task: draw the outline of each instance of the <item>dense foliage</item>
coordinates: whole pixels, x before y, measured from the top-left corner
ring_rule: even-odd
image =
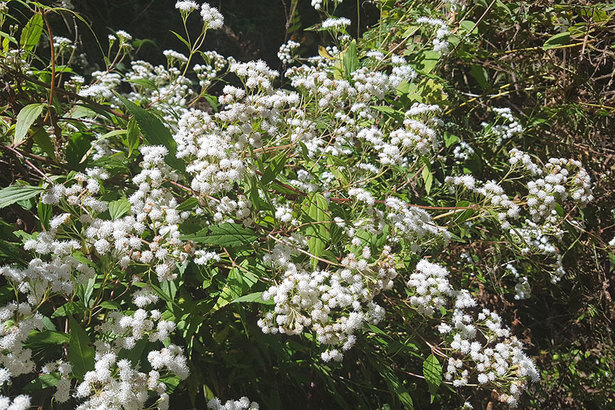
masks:
[[[316,24],[304,28],[298,0],[285,5],[285,42],[277,50],[281,72],[261,60],[243,61],[203,46],[213,32],[231,32],[218,8],[188,0],[174,3],[177,50],[163,50],[164,65],[141,60],[138,52],[149,43],[121,30],[84,40],[93,26],[67,2],[57,5],[15,0],[0,3],[1,149],[3,168],[0,208],[4,210],[0,243],[0,408],[214,408],[465,408],[492,406],[611,406],[615,393],[611,373],[613,350],[608,324],[614,318],[609,277],[612,222],[612,170],[591,152],[605,153],[612,109],[612,6],[552,5],[474,1],[462,2],[379,1],[367,6],[381,17],[368,30],[341,0],[311,0],[310,12],[320,17]],[[593,145],[580,142],[592,129]],[[569,87],[574,87],[579,101],[571,101]],[[88,60],[96,53],[99,67]]]

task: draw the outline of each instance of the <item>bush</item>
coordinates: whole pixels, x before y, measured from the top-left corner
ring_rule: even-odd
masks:
[[[259,408],[302,408],[454,408],[497,403],[540,407],[562,360],[591,359],[590,351],[550,356],[534,349],[530,352],[546,366],[542,378],[524,345],[545,341],[523,330],[526,320],[538,319],[536,291],[551,306],[566,299],[561,295],[575,278],[567,255],[584,254],[580,242],[607,248],[603,240],[587,238],[585,206],[593,202],[592,178],[580,160],[553,153],[549,146],[526,153],[529,138],[544,124],[541,115],[553,106],[522,120],[507,96],[506,75],[490,74],[491,42],[499,33],[485,29],[485,19],[500,24],[548,24],[542,19],[521,19],[522,5],[380,1],[380,23],[359,38],[350,37],[352,20],[339,16],[338,1],[312,1],[324,19],[307,30],[325,42],[316,57],[304,57],[308,49],[291,39],[280,47],[278,56],[287,69],[283,76],[261,60],[244,62],[201,48],[209,32],[225,27],[223,15],[210,5],[179,0],[174,7],[185,32],[172,34],[187,48],[184,52],[165,50],[166,66],[135,59],[133,51],[144,43],[121,30],[103,39],[105,69],[90,71],[78,43],[54,34],[50,18],[82,18],[69,8],[17,1],[2,4],[0,26],[11,26],[3,35],[0,68],[7,98],[1,120],[5,188],[0,191],[4,236],[0,241],[2,286],[0,378],[3,408],[26,408],[32,405],[63,408]],[[566,47],[578,32],[568,31],[548,37],[539,47],[543,52]],[[609,369],[591,377],[592,387],[605,385]],[[522,71],[543,69],[521,61]]]

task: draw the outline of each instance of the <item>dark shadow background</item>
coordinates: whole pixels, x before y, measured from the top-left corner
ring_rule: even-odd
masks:
[[[303,30],[323,20],[321,15],[311,7],[310,0],[299,0],[293,20],[289,22],[292,6],[292,0],[220,0],[207,2],[211,5],[218,8],[225,17],[223,29],[209,31],[202,50],[215,50],[225,56],[232,56],[241,61],[264,59],[271,68],[280,69],[281,65],[277,57],[279,46],[290,38],[301,43],[305,55],[316,55],[319,41],[319,33]],[[182,35],[184,32],[179,13],[175,8],[175,0],[129,0],[125,1],[109,0],[73,1],[75,10],[89,22],[104,48],[107,44],[106,35],[119,30],[124,30],[131,34],[134,39],[149,39],[138,51],[135,57],[156,64],[161,64],[167,62],[161,52],[169,48],[184,53],[187,48],[169,31],[173,30]],[[352,36],[357,36],[357,5],[361,10],[361,33],[378,20],[378,10],[375,4],[368,1],[347,0],[336,9],[335,15],[351,18],[353,24],[349,30]],[[81,28],[82,40],[89,61],[93,63],[102,63],[100,50],[91,32],[85,33],[86,28]],[[191,33],[199,33],[201,21],[197,11],[188,20]],[[71,26],[58,20],[57,26]]]

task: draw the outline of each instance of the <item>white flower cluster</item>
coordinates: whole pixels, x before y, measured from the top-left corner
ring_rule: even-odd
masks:
[[[563,201],[570,197],[582,207],[594,199],[591,191],[591,180],[588,174],[579,161],[561,158],[550,158],[544,169],[543,178],[539,178],[528,183],[528,195],[527,200],[530,213],[535,221],[546,219],[552,214],[558,201]]]
[[[216,123],[213,117],[202,111],[192,110],[183,115],[179,122],[179,129],[174,138],[177,143],[177,158],[184,158],[187,162],[186,171],[192,175],[191,188],[198,193],[208,195],[230,191],[234,183],[242,178],[246,169],[240,150],[246,142],[237,140],[233,141],[229,132],[223,132]]]
[[[189,13],[191,12],[199,9],[199,5],[196,2],[192,1],[177,1],[175,5],[175,8],[179,10],[182,13]]]
[[[288,41],[280,46],[277,56],[284,65],[290,64],[293,60],[292,54],[295,49],[299,48],[300,44],[292,40],[288,40]]]
[[[495,145],[500,145],[505,141],[523,133],[523,127],[513,116],[510,108],[496,108],[491,109],[496,113],[497,119],[504,119],[504,124],[500,124],[490,125],[486,123],[483,123],[483,127],[489,130],[496,138]]]
[[[515,336],[511,336],[509,329],[503,327],[499,315],[486,309],[482,309],[476,316],[468,313],[464,310],[477,304],[467,294],[461,293],[461,300],[457,299],[454,313],[450,324],[441,327],[441,332],[446,335],[449,346],[447,350],[449,357],[444,377],[455,386],[462,386],[477,382],[480,385],[485,385],[493,389],[498,395],[498,400],[507,404],[512,407],[516,407],[521,394],[527,386],[528,380],[535,381],[539,379],[539,375],[532,360],[523,352],[523,345]]]
[[[224,19],[221,13],[215,8],[210,6],[205,2],[201,7],[201,11],[200,13],[204,23],[207,28],[215,30],[222,28],[224,23]]]
[[[103,346],[96,351],[95,370],[89,371],[85,374],[83,382],[77,386],[75,397],[88,399],[77,406],[77,410],[112,409],[144,408],[150,392],[155,392],[159,397],[156,402],[157,408],[164,410],[169,408],[169,396],[166,392],[166,385],[161,379],[160,371],[167,369],[183,379],[187,377],[188,371],[182,349],[172,344],[158,351],[150,351],[148,355],[148,362],[152,369],[147,374],[134,369],[131,361],[127,359],[120,359],[116,353],[107,349]]]
[[[207,51],[202,54],[206,64],[194,64],[193,70],[199,81],[199,85],[203,90],[207,89],[218,76],[218,73],[230,62],[235,60],[232,57],[226,58],[214,51]]]
[[[295,235],[292,242],[278,242],[266,260],[274,267],[283,270],[282,282],[271,287],[263,294],[264,301],[272,298],[275,303],[274,311],[265,314],[257,323],[265,333],[301,334],[305,327],[315,332],[319,343],[331,346],[340,346],[342,351],[349,350],[356,342],[355,333],[361,330],[366,323],[377,324],[384,316],[384,309],[372,300],[383,290],[390,289],[397,274],[389,247],[385,247],[376,261],[369,263],[371,252],[365,248],[361,259],[352,254],[347,255],[342,261],[340,269],[334,271],[328,270],[311,271],[304,263],[293,263],[293,256],[300,253],[296,250],[306,245],[306,239]],[[342,359],[342,353],[336,347],[323,352],[321,358],[326,361]]]
[[[512,264],[508,263],[504,268],[511,273],[517,282],[515,286],[515,297],[514,295],[515,300],[523,300],[529,298],[531,294],[531,288],[527,276],[521,276],[518,271]]]
[[[559,218],[555,209],[557,205],[570,198],[582,208],[593,200],[591,178],[580,162],[572,159],[558,158],[552,158],[541,168],[532,161],[529,155],[513,148],[509,153],[510,157],[509,161],[512,166],[519,166],[529,175],[537,178],[527,183],[528,190],[527,203],[531,217],[536,222],[544,221],[548,224],[556,224]]]
[[[255,402],[251,402],[247,397],[243,397],[238,400],[229,400],[223,403],[218,398],[214,398],[208,401],[207,408],[211,410],[259,410],[259,404]]]
[[[178,62],[183,63],[187,58],[180,53],[168,49],[166,53],[170,67],[165,67],[161,65],[156,66],[141,60],[132,61],[131,70],[126,73],[126,80],[134,90],[126,96],[131,101],[140,103],[144,100],[149,101],[151,105],[161,112],[166,123],[170,125],[176,124],[178,117],[189,110],[185,107],[190,99],[195,96],[190,79],[182,76],[179,68],[173,65]],[[117,98],[116,103],[121,106],[121,102]]]
[[[53,45],[56,49],[56,53],[60,55],[65,53],[69,53],[75,50],[76,46],[74,45],[73,41],[65,37],[54,35],[53,38]]]
[[[494,181],[490,181],[484,182],[480,181],[476,181],[472,175],[467,174],[462,176],[446,176],[445,183],[450,185],[453,192],[455,192],[457,187],[461,187],[473,193],[478,194],[484,197],[487,206],[492,206],[498,211],[497,216],[500,223],[503,229],[509,229],[511,225],[510,220],[519,218],[521,208],[507,195],[502,187]],[[488,212],[484,208],[482,212]]]
[[[478,305],[467,290],[453,291],[447,279],[448,271],[443,267],[423,259],[417,264],[416,271],[410,278],[408,284],[411,289],[411,303],[419,308],[424,314],[430,315],[453,301],[454,309],[452,316],[444,316],[438,328],[445,339],[448,361],[444,377],[456,387],[467,385],[475,381],[480,385],[489,384],[499,395],[499,400],[515,406],[529,379],[537,380],[539,376],[534,364],[524,353],[522,343],[515,337],[510,335],[510,330],[502,326],[501,317],[485,308],[475,316],[471,311]]]
[[[94,71],[91,76],[96,80],[92,84],[81,88],[79,92],[79,96],[103,99],[108,99],[114,96],[114,92],[121,83],[121,76],[116,73],[110,72]]]
[[[311,0],[311,4],[314,9],[319,10],[320,10],[322,6],[323,0]]]
[[[159,311],[153,309],[149,312],[138,308],[132,315],[125,315],[120,312],[111,312],[108,320],[96,327],[96,331],[103,335],[105,341],[96,340],[96,357],[95,368],[85,374],[83,382],[77,385],[75,397],[85,399],[77,408],[81,410],[103,408],[113,409],[132,408],[143,408],[153,391],[158,397],[156,403],[159,409],[169,409],[169,398],[166,385],[160,378],[166,375],[176,375],[183,380],[189,375],[186,359],[181,348],[172,344],[160,350],[151,350],[147,355],[148,366],[152,369],[147,373],[141,372],[136,365],[138,357],[131,360],[126,359],[126,353],[134,350],[137,343],[166,342],[175,327],[175,323],[162,319]],[[135,303],[145,305],[156,302],[157,298],[147,289],[135,293]]]
[[[341,18],[329,18],[322,22],[322,28],[324,29],[328,29],[339,30],[350,25],[351,23],[350,19],[343,17],[339,17]]]
[[[439,265],[431,263],[424,259],[416,265],[415,272],[411,274],[407,284],[413,291],[410,302],[413,306],[416,306],[419,312],[425,315],[431,316],[436,312],[446,305],[452,291],[448,279],[448,274],[447,270]]]
[[[70,399],[71,395],[70,391],[72,382],[71,378],[72,374],[72,367],[70,363],[65,362],[62,360],[57,360],[57,361],[48,363],[41,368],[41,372],[44,374],[50,374],[53,372],[59,373],[60,377],[56,385],[56,391],[54,394],[54,399],[61,403],[65,403]]]
[[[236,74],[244,83],[248,89],[253,89],[257,88],[270,92],[272,88],[272,81],[279,76],[278,72],[269,68],[265,62],[261,60],[256,61],[252,61],[244,63],[235,62],[230,65],[230,71]]]
[[[473,148],[467,143],[462,141],[454,148],[453,155],[456,160],[461,163],[468,160],[475,152]]]
[[[447,243],[450,239],[450,233],[443,228],[436,225],[427,212],[419,208],[410,206],[397,198],[389,197],[384,201],[388,211],[386,216],[393,229],[392,235],[390,239],[393,242],[397,242],[401,239],[405,240],[406,244],[410,244],[410,248],[413,252],[418,253],[422,247],[426,246],[435,239]]]
[[[180,63],[186,63],[189,59],[184,55],[183,54],[173,50],[165,50],[164,49],[163,54],[167,59],[168,60],[170,65],[172,65],[176,61]]]
[[[449,51],[449,43],[445,38],[451,33],[447,25],[443,20],[439,19],[432,18],[426,17],[421,17],[417,19],[417,24],[427,24],[437,28],[436,32],[436,36],[433,41],[434,51],[444,54]]]
[[[0,409],[7,410],[27,410],[31,408],[31,398],[28,396],[23,394],[14,398],[12,402],[10,398],[0,395]]]
[[[557,283],[566,273],[563,267],[562,255],[558,251],[557,247],[551,243],[550,236],[559,238],[563,235],[563,231],[559,228],[548,223],[543,225],[539,225],[527,219],[524,227],[514,227],[510,228],[509,233],[513,243],[520,247],[520,251],[522,255],[527,255],[534,254],[543,255],[549,258],[553,258],[556,260],[552,263],[553,269],[551,279],[552,283]]]
[[[0,328],[0,385],[4,385],[11,382],[11,379],[34,371],[35,364],[32,358],[32,351],[23,346],[31,331],[45,329],[43,317],[39,312],[34,313],[31,304],[23,302],[18,304],[15,302],[11,302],[0,308],[0,320],[3,324]]]

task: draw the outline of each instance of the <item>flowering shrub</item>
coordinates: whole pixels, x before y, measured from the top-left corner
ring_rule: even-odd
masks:
[[[499,401],[515,406],[538,372],[520,340],[497,313],[483,306],[448,268],[450,244],[469,244],[479,230],[489,230],[511,248],[506,269],[517,276],[504,290],[519,299],[530,297],[533,277],[517,273],[523,264],[542,263],[539,273],[556,282],[566,274],[558,244],[567,234],[561,223],[593,199],[590,178],[579,161],[556,157],[543,162],[514,147],[514,138],[524,131],[509,109],[493,107],[492,123],[484,124],[481,139],[509,153],[509,161],[484,182],[469,166],[476,149],[449,132],[442,88],[430,78],[425,56],[444,58],[456,41],[449,26],[459,5],[447,4],[438,17],[415,16],[415,48],[350,38],[347,31],[350,20],[331,15],[339,2],[312,1],[325,18],[315,29],[328,33],[332,43],[316,57],[302,58],[300,44],[290,41],[280,47],[279,58],[289,67],[282,75],[262,61],[241,62],[201,48],[207,32],[223,27],[223,16],[210,5],[180,0],[175,5],[187,31],[177,35],[188,51],[165,50],[166,67],[132,59],[131,35],[122,31],[108,37],[108,67],[92,73],[90,83],[74,71],[69,56],[78,46],[43,27],[50,15],[70,11],[26,2],[32,17],[25,26],[5,37],[0,72],[28,89],[30,103],[2,115],[6,151],[18,154],[37,175],[0,190],[0,207],[18,206],[37,215],[35,227],[15,232],[0,273],[3,278],[0,370],[4,409],[51,403],[79,408],[169,408],[175,389],[205,396],[211,409],[259,408],[239,392],[228,392],[204,371],[224,349],[228,333],[240,331],[253,338],[255,325],[274,342],[321,369],[333,369],[357,348],[391,353],[393,339],[422,369],[432,400],[445,383],[458,391],[460,399],[475,389],[494,393]],[[401,405],[412,407],[412,396],[389,364],[374,364]],[[36,53],[44,31],[50,42],[51,62],[42,64]],[[200,19],[203,28],[196,36],[187,29],[187,19]],[[242,363],[233,363],[228,372],[241,371]],[[251,398],[269,404],[271,397]],[[2,20],[9,15],[3,3]]]

